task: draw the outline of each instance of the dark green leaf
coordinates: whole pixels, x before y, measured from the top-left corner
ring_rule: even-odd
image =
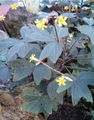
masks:
[[[33,64],[28,62],[29,61],[23,60],[17,60],[9,62],[9,66],[12,67],[14,75],[13,73],[13,80],[16,81],[20,80],[30,75],[31,74],[34,67],[34,65]]]
[[[0,80],[2,80],[4,82],[8,81],[11,77],[11,75],[8,67],[2,62],[0,62]]]
[[[61,54],[63,50],[61,45],[60,44],[56,42],[51,42],[53,43],[50,43],[44,47],[44,49],[42,51],[39,59],[42,60],[48,57],[49,59],[50,57],[50,59],[53,63],[57,63],[56,62]]]
[[[52,81],[51,84],[50,82],[47,88],[47,91],[49,96],[52,100],[57,99],[57,102],[58,100],[60,104],[63,104],[63,93],[62,92],[58,94],[56,90],[57,90],[58,86],[56,81]]]
[[[49,80],[51,77],[51,70],[47,68],[47,67],[43,65],[38,65],[40,66],[36,66],[33,73],[34,77],[34,80],[37,85],[39,85],[42,80],[45,79]]]

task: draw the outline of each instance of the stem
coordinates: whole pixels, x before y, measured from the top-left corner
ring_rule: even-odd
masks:
[[[40,63],[44,65],[50,69],[51,70],[63,76],[64,76],[64,74],[57,70],[51,67],[45,63],[41,61],[38,60],[38,63],[36,64],[37,66],[39,62]]]
[[[59,39],[57,31],[55,24],[54,27],[57,39],[57,42],[59,42]]]
[[[67,70],[69,74],[71,74],[70,70],[65,66],[64,66],[66,70]]]
[[[69,51],[71,51],[72,47],[73,48],[77,41],[75,41],[70,48]],[[69,53],[67,57],[67,59],[70,55],[70,53]]]
[[[3,21],[0,22],[0,23],[4,31],[7,33],[7,31],[3,23]]]

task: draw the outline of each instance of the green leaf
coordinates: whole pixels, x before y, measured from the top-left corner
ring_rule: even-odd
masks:
[[[57,109],[58,108],[58,104],[55,100],[51,100],[49,96],[47,95],[45,95],[41,93],[40,94],[36,88],[26,88],[24,91],[24,95],[23,100],[24,98],[25,102],[22,106],[23,110],[27,112],[32,112],[30,113],[37,114],[43,112],[45,115],[45,111],[49,116],[50,113],[51,115],[52,111]]]
[[[6,60],[8,49],[3,49],[5,50],[0,51],[0,61],[6,61],[7,59]]]
[[[61,54],[63,50],[61,45],[60,44],[56,42],[51,42],[53,43],[49,43],[49,44],[45,46],[40,55],[39,61],[40,60],[42,60],[48,57],[49,59],[50,57],[50,59],[53,63],[57,63],[56,62]]]
[[[28,62],[29,61],[23,60],[18,60],[20,59],[13,61],[9,62],[9,66],[12,67],[14,75],[13,73],[13,80],[16,81],[20,80],[28,76],[32,73],[34,66],[33,64]]]
[[[62,38],[68,36],[69,32],[68,33],[68,28],[64,27],[63,28],[58,26],[59,25],[54,26],[56,27],[56,31],[55,30],[55,28],[53,27],[51,28],[53,28],[51,32],[51,33],[54,39],[55,36],[56,38],[56,33],[57,30],[57,34],[60,42],[61,40],[62,42]]]
[[[72,98],[72,102],[74,105],[78,103],[81,97],[82,99],[82,97],[86,98],[87,101],[92,102],[93,102],[93,99],[90,91],[88,87],[84,85],[86,83],[82,84],[81,82],[79,83],[74,83],[76,84],[72,87],[71,92]]]
[[[27,26],[21,28],[20,33],[21,31],[21,35],[25,40],[25,42],[37,42],[41,41],[42,42],[48,42],[46,43],[50,42],[54,41],[54,40],[50,34],[47,30],[42,30],[36,27],[35,25],[31,24],[27,27]]]
[[[65,17],[71,18],[76,17],[76,14],[74,13],[63,13],[62,16]]]
[[[39,85],[42,80],[45,79],[49,80],[51,77],[51,70],[45,66],[43,65],[38,65],[40,66],[36,66],[33,73],[34,77],[34,80],[37,85]]]
[[[10,71],[8,67],[2,62],[0,62],[0,80],[2,80],[4,82],[8,81],[11,77]]]
[[[90,26],[94,25],[94,20],[92,20],[86,17],[84,17],[83,20]]]
[[[24,95],[33,96],[38,96],[39,95],[39,91],[37,90],[35,89],[37,88],[31,87],[26,87],[25,89],[24,87],[23,93],[24,91]]]
[[[78,55],[77,60],[79,64],[84,66],[85,65],[89,64],[88,55],[88,51],[85,49],[81,49]]]
[[[88,35],[92,43],[93,45],[94,43],[94,35],[93,37],[94,33],[94,28],[90,26],[86,25],[81,25],[83,26],[78,26],[77,29],[82,33]]]
[[[1,30],[0,31],[0,40],[8,39],[9,37],[7,33]]]
[[[42,102],[42,106],[45,111],[50,114],[52,113],[53,107],[53,103],[51,99],[47,96],[44,96],[41,102]]]
[[[31,102],[27,102],[22,105],[22,109],[26,112],[28,112],[34,114],[38,114],[40,111],[41,107],[40,100],[37,99],[37,100]]]
[[[77,104],[81,97],[82,99],[82,97],[86,98],[87,101],[93,102],[93,100],[90,90],[88,89],[88,85],[94,85],[94,72],[88,71],[86,72],[81,72],[79,76],[78,76],[76,81],[75,81],[73,86],[72,87],[71,91],[72,101],[73,104]]]
[[[25,42],[21,43],[20,43],[16,45],[11,48],[10,49],[7,55],[7,57],[8,61],[13,60],[14,56],[18,54],[19,57],[24,58],[25,58],[28,53],[35,47],[37,46],[34,44],[23,43]]]
[[[10,39],[2,40],[0,42],[0,50],[4,49],[9,48],[17,44],[22,43],[22,41],[14,38],[8,38]]]
[[[62,92],[58,94],[56,90],[57,90],[58,86],[56,81],[51,81],[53,82],[50,82],[47,88],[47,92],[49,96],[52,100],[57,99],[57,101],[61,104],[63,104],[63,92]]]

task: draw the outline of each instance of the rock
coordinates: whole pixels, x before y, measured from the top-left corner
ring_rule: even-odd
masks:
[[[11,8],[8,12],[4,21],[4,24],[8,33],[10,36],[11,37],[16,37],[16,38],[20,37],[20,28],[25,25],[32,23],[32,18],[33,14],[26,11],[25,8],[21,7],[20,7],[16,10],[11,10]]]

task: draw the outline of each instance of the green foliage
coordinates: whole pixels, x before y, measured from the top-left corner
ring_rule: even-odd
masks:
[[[26,102],[22,105],[22,109],[27,112],[30,112],[34,114],[37,114],[42,112],[47,116],[52,113],[53,110],[57,109],[58,105],[57,107],[58,104],[57,101],[53,100],[50,99],[48,95],[44,95],[37,90],[38,89],[31,87],[30,89],[29,87],[24,89],[24,94],[23,98]]]
[[[9,62],[9,66],[12,68],[13,72],[13,80],[16,81],[20,80],[27,77],[27,76],[31,75],[32,71],[33,73],[34,65],[33,64],[25,60],[18,60],[20,59],[13,61]]]
[[[0,80],[2,80],[4,82],[8,81],[11,77],[10,71],[8,67],[9,66],[7,66],[2,62],[0,62]]]
[[[47,91],[49,96],[52,100],[56,99],[60,104],[63,104],[63,92],[62,92],[58,94],[57,91],[58,86],[56,81],[52,81],[51,84],[50,82],[47,88]]]
[[[34,81],[38,86],[42,80],[45,79],[50,80],[51,76],[51,73],[50,68],[49,70],[46,66],[41,65],[37,66],[36,66],[33,72],[34,77]]]
[[[57,11],[49,13],[45,11],[43,15],[39,14],[33,17],[36,19],[40,19],[44,18],[48,18],[48,23],[46,23],[47,29],[42,30],[35,25],[35,23],[26,25],[21,28],[20,31],[21,36],[20,39],[12,38],[6,38],[6,33],[0,34],[0,69],[0,80],[6,81],[12,78],[14,84],[10,85],[13,86],[19,82],[26,80],[28,81],[32,79],[33,87],[27,87],[24,91],[24,97],[23,95],[24,103],[22,106],[23,110],[30,113],[36,114],[40,113],[44,113],[46,117],[54,111],[57,110],[59,104],[63,104],[64,97],[66,96],[66,93],[70,92],[70,94],[67,94],[67,97],[71,98],[72,104],[77,105],[81,98],[85,99],[89,102],[93,102],[93,98],[90,90],[88,85],[93,86],[94,84],[94,18],[91,19],[90,16],[94,16],[91,10],[88,16],[79,6],[80,11],[78,16],[78,11],[68,12],[66,9],[64,14],[62,11]],[[69,18],[65,21],[68,23],[68,26],[59,27],[58,22],[55,21],[56,20],[58,21],[58,12],[61,16]],[[58,7],[63,4],[64,5],[69,5],[68,1],[61,1],[57,3]],[[57,81],[62,76],[61,82],[65,82],[65,84],[58,85]],[[46,3],[48,6],[51,2],[51,6],[57,2],[53,0]],[[31,54],[35,55],[34,62],[32,59],[30,64]],[[72,6],[75,6],[76,1],[72,1]],[[72,38],[70,34],[73,34]]]

